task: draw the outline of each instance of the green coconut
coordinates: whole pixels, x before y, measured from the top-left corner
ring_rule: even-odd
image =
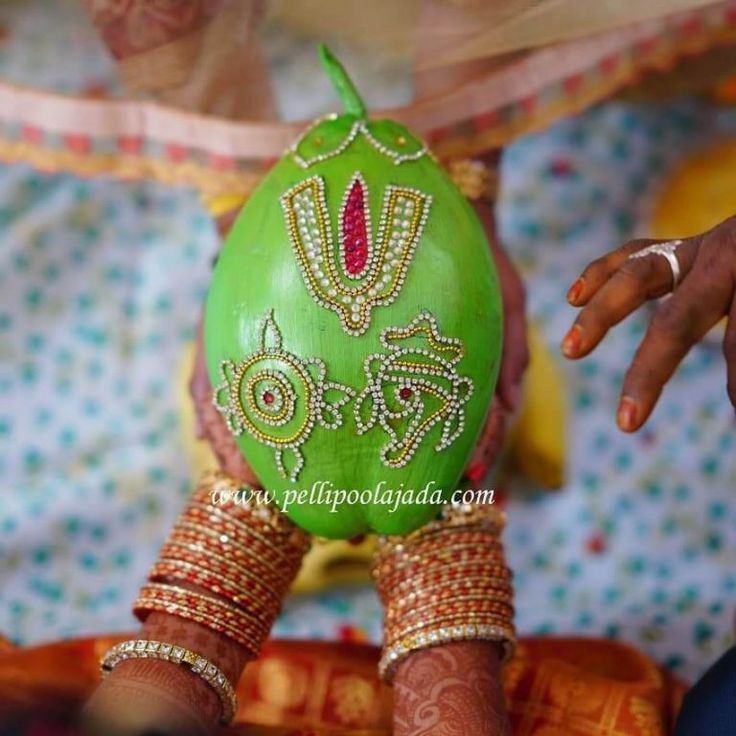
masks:
[[[363,103],[343,68],[324,46],[321,58],[346,110],[316,121],[269,172],[238,215],[215,267],[205,309],[205,350],[215,400],[243,454],[265,488],[295,523],[316,535],[346,539],[362,533],[405,534],[430,520],[455,490],[486,417],[497,379],[502,344],[502,307],[497,275],[483,228],[473,209],[417,136],[393,120],[369,120]]]

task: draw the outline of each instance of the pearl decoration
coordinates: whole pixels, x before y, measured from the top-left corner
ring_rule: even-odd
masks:
[[[354,390],[336,382],[326,380],[326,366],[320,358],[302,359],[282,348],[282,336],[273,316],[273,310],[269,310],[262,321],[259,331],[259,348],[239,363],[229,360],[222,360],[219,367],[221,379],[213,394],[213,403],[223,416],[231,432],[237,436],[246,431],[259,442],[275,449],[275,462],[280,476],[296,481],[305,461],[300,447],[308,440],[316,423],[327,429],[336,429],[343,424],[341,408],[355,396]],[[304,416],[300,421],[296,414],[300,401],[304,408]],[[329,390],[338,395],[328,402],[325,397]],[[258,363],[266,362],[269,367],[257,369]],[[256,422],[271,429],[266,432]],[[294,375],[300,386],[294,387]],[[273,397],[269,402],[263,398],[267,395]],[[292,457],[287,468],[287,454]],[[275,369],[274,363],[282,367]]]
[[[368,252],[360,271],[351,274],[346,268],[340,248],[335,248],[331,220],[326,203],[324,178],[312,175],[280,196],[289,238],[305,286],[317,304],[338,313],[344,332],[357,337],[369,328],[371,312],[374,306],[392,304],[399,294],[428,217],[431,204],[431,196],[416,189],[393,185],[386,186],[381,210],[377,238],[372,238],[370,228],[369,189],[362,174],[356,171],[345,190],[340,211],[340,223],[344,223],[352,192],[357,182],[362,190]],[[313,231],[300,222],[300,213],[306,209],[314,210],[316,226]],[[361,304],[358,310],[351,308],[354,303]],[[406,213],[411,204],[411,214]]]
[[[429,312],[423,311],[405,328],[388,327],[380,333],[380,343],[387,353],[371,353],[363,362],[368,384],[356,398],[354,413],[358,434],[363,434],[378,425],[389,435],[389,442],[381,449],[381,462],[388,467],[397,468],[404,466],[411,460],[424,437],[438,423],[442,423],[441,436],[434,449],[438,452],[450,446],[465,429],[464,405],[473,393],[473,381],[457,373],[456,366],[465,353],[461,340],[441,336],[435,319]],[[431,349],[416,347],[404,347],[398,344],[418,335],[424,336]],[[440,401],[440,408],[428,416],[422,396],[431,396]],[[402,437],[397,431],[398,420],[407,419]],[[387,390],[393,388],[393,402],[387,401]],[[366,405],[369,409],[368,417],[363,415]]]

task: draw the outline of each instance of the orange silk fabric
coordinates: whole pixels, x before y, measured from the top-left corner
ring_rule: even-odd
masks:
[[[568,638],[522,639],[517,655],[505,669],[504,683],[515,736],[664,736],[669,733],[686,687],[629,646],[617,642]],[[326,734],[390,736],[391,691],[376,679],[377,648],[353,644],[270,641],[259,660],[248,666],[237,688],[240,704],[236,724],[222,733],[246,734],[243,724],[249,723],[248,734],[299,736]],[[0,651],[0,724],[25,713],[53,712],[62,716],[75,710],[97,683],[99,657],[119,636]]]

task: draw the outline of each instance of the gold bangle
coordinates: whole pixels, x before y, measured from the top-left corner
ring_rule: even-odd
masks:
[[[186,648],[160,641],[144,639],[134,639],[117,644],[107,651],[100,661],[100,666],[104,677],[119,664],[129,659],[147,658],[170,662],[177,665],[183,665],[190,671],[202,679],[217,695],[221,704],[221,725],[228,725],[232,720],[237,710],[237,700],[233,686],[218,667],[206,658]]]
[[[385,619],[388,623],[404,616],[414,616],[431,607],[442,610],[450,604],[455,605],[469,602],[502,604],[513,609],[513,595],[511,589],[494,589],[477,589],[471,592],[465,591],[454,593],[448,590],[446,595],[441,596],[433,595],[424,596],[420,594],[416,599],[407,600],[401,599],[390,602]]]
[[[503,659],[504,663],[512,656],[516,646],[515,634],[512,626],[502,626],[491,624],[480,624],[469,623],[462,625],[427,628],[417,633],[408,635],[383,651],[378,668],[380,678],[390,684],[400,662],[411,653],[418,650],[458,641],[481,640],[501,642],[504,650]]]
[[[449,175],[453,182],[467,199],[474,200],[482,199],[491,201],[495,200],[498,191],[499,179],[497,171],[493,170],[481,161],[467,158],[450,161],[447,166]]]
[[[285,579],[296,571],[297,564],[295,562],[293,571],[289,566],[282,569],[277,568],[274,563],[269,560],[263,555],[259,556],[254,555],[254,551],[241,543],[230,535],[225,535],[220,531],[208,527],[201,522],[189,521],[182,519],[177,522],[177,529],[182,529],[190,531],[194,534],[204,537],[200,542],[204,544],[206,539],[211,539],[216,541],[224,547],[231,546],[247,558],[253,560],[257,560],[262,565],[275,575]],[[172,535],[172,539],[176,539],[176,535]]]
[[[452,504],[444,507],[440,517],[404,537],[381,537],[372,572],[380,597],[386,609],[384,623],[384,648],[379,667],[380,676],[389,683],[399,662],[412,651],[454,641],[477,640],[501,641],[505,660],[511,655],[515,643],[512,574],[506,565],[501,536],[506,516],[491,504],[477,505]]]
[[[508,616],[504,614],[491,612],[475,612],[468,612],[447,614],[434,618],[430,621],[425,620],[405,625],[384,640],[383,644],[384,650],[389,648],[411,634],[416,634],[422,631],[442,626],[444,627],[463,626],[471,624],[478,626],[485,625],[509,626],[513,628]]]
[[[163,583],[150,583],[142,587],[133,607],[134,614],[142,622],[151,611],[159,611],[197,622],[210,629],[224,634],[256,654],[268,635],[272,623],[278,612],[276,608],[256,612],[243,610],[218,598],[183,589],[177,586]]]

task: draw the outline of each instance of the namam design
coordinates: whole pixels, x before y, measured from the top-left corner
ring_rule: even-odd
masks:
[[[441,336],[435,318],[427,312],[423,312],[404,328],[388,327],[381,332],[380,341],[386,352],[369,355],[364,363],[368,386],[357,396],[354,413],[359,435],[378,425],[389,435],[389,442],[381,449],[381,460],[387,467],[396,468],[404,466],[411,460],[426,434],[436,425],[441,424],[441,436],[434,450],[440,451],[450,446],[464,429],[464,405],[472,395],[473,385],[471,379],[459,375],[455,367],[465,354],[461,340]]]
[[[262,323],[259,335],[259,349],[239,363],[224,359],[220,365],[221,382],[214,391],[213,402],[223,415],[231,431],[237,436],[245,431],[262,443],[275,449],[275,461],[282,476],[295,482],[304,464],[301,447],[308,439],[316,423],[327,429],[336,429],[342,425],[341,408],[356,395],[353,390],[338,383],[326,380],[326,366],[319,358],[302,359],[282,348],[282,336],[274,320],[272,311],[268,311]]]
[[[358,171],[347,185],[340,210],[337,239],[333,234],[333,226],[326,202],[324,178],[317,176],[309,177],[286,192],[281,199],[291,246],[296,257],[306,288],[318,304],[337,313],[345,332],[355,336],[363,334],[369,328],[372,310],[375,306],[392,304],[400,292],[415,250],[423,231],[431,203],[430,195],[408,187],[389,185],[385,189],[376,238],[372,236],[368,185]]]

